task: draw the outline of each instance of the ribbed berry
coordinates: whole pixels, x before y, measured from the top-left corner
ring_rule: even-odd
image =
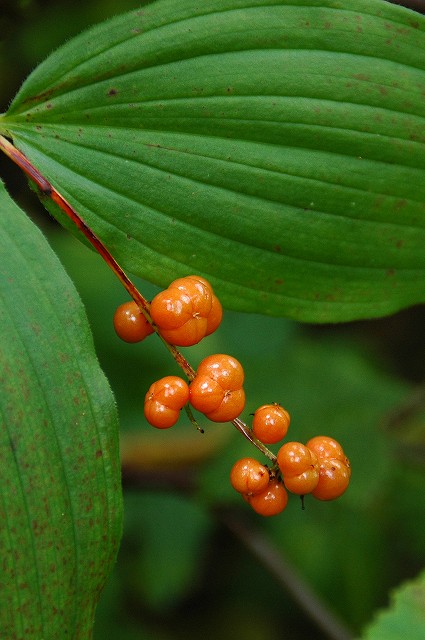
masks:
[[[144,413],[147,420],[152,426],[161,429],[169,428],[177,422],[181,409],[189,401],[189,388],[186,382],[182,379],[176,376],[166,376],[152,384],[145,396]]]

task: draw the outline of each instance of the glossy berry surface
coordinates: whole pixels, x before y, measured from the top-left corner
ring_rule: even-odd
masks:
[[[268,487],[262,492],[251,495],[245,495],[244,498],[250,505],[255,512],[266,517],[277,515],[283,511],[286,508],[288,500],[288,495],[286,490],[282,483],[274,479],[269,482]]]
[[[315,436],[308,441],[306,445],[310,450],[314,451],[319,459],[328,458],[337,459],[345,463],[346,463],[347,459],[341,445],[333,438],[326,436]]]
[[[286,435],[290,424],[290,414],[282,407],[277,403],[271,404],[263,405],[256,410],[253,417],[252,427],[254,436],[259,440],[265,444],[274,444],[281,441]]]
[[[114,328],[117,335],[124,341],[130,343],[135,343],[141,341],[154,332],[154,330],[142,313],[136,302],[130,301],[119,306],[116,310],[113,319]]]
[[[222,319],[222,307],[215,295],[209,282],[202,277],[192,275],[173,281],[166,290],[161,292],[151,301],[151,315],[161,334],[165,340],[178,346],[190,346],[196,344],[205,337],[217,329]]]
[[[304,495],[312,492],[318,484],[319,478],[319,465],[317,455],[303,444],[298,442],[290,442],[283,445],[280,449],[277,456],[277,461],[282,474],[285,486],[288,490],[295,494]]]
[[[298,442],[287,442],[279,450],[277,456],[277,462],[283,476],[286,477],[295,476],[303,473],[313,466],[317,465],[317,457],[312,453],[308,447]]]
[[[312,492],[312,495],[319,500],[332,500],[338,498],[345,492],[349,485],[351,473],[350,468],[341,460],[329,458],[323,458],[318,462],[320,463],[319,472],[319,481],[316,487]]]
[[[178,421],[180,413],[179,410],[175,410],[168,407],[156,400],[152,400],[144,404],[144,414],[146,419],[150,425],[158,429],[166,429],[172,427]]]
[[[211,310],[213,291],[209,282],[200,276],[190,275],[176,280],[171,283],[168,288],[168,291],[177,290],[181,293],[190,297],[195,308],[201,313],[207,315]]]
[[[201,375],[197,374],[194,379],[190,384],[190,401],[193,407],[202,413],[206,414],[218,408],[224,399],[225,389],[215,380],[206,375]]]
[[[223,317],[223,309],[221,303],[217,297],[213,292],[212,299],[211,309],[207,319],[207,324],[205,336],[212,335],[220,325]]]
[[[284,483],[286,488],[292,493],[300,495],[305,495],[310,493],[317,487],[319,480],[319,468],[318,464],[316,464],[300,474],[292,476],[284,476]]]
[[[244,374],[241,364],[234,357],[223,354],[215,354],[206,358],[200,363],[195,377],[190,386],[190,402],[195,409],[203,413],[211,420],[215,422],[222,422],[231,421],[238,417],[243,410],[246,402],[245,393],[243,388]]]
[[[166,376],[152,384],[145,396],[144,413],[147,420],[152,426],[161,429],[169,428],[177,422],[181,409],[189,401],[189,388],[186,382],[182,379],[176,376]]]
[[[167,341],[178,346],[190,346],[199,342],[205,336],[207,325],[207,313],[203,316],[193,304],[191,297],[187,294],[176,292],[168,289],[159,293],[153,300],[151,304],[151,315],[161,334]]]
[[[269,486],[269,472],[267,468],[255,459],[247,457],[239,460],[234,464],[230,473],[230,481],[233,488],[238,492],[244,494],[253,494],[262,492]]]
[[[197,370],[198,375],[208,375],[211,379],[215,380],[224,388],[232,390],[237,389],[242,387],[244,380],[244,371],[242,366],[236,358],[226,354],[214,354],[203,359]]]
[[[242,412],[246,403],[246,399],[244,389],[239,389],[231,391],[226,391],[222,402],[217,408],[205,414],[209,420],[220,423],[235,420]]]

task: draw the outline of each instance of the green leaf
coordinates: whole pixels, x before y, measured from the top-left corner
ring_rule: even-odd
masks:
[[[71,282],[41,233],[12,201],[1,183],[0,188],[0,473],[0,545],[2,561],[0,580],[0,637],[10,640],[29,640],[73,638],[84,640],[92,637],[94,611],[101,591],[114,562],[121,533],[121,498],[117,414],[112,394],[95,356],[92,340],[82,305]]]
[[[425,17],[379,0],[211,0],[204,2],[162,0],[98,26],[65,44],[34,71],[0,120],[0,127],[63,194],[128,270],[163,286],[178,275],[196,271],[210,278],[226,306],[310,321],[340,321],[383,315],[425,299],[425,59],[417,53],[425,49]]]
[[[422,640],[425,636],[425,571],[415,580],[407,583],[393,593],[392,600],[390,607],[386,610],[381,611],[377,616],[375,621],[369,626],[364,635],[362,635],[363,640],[400,640],[400,638],[409,638],[409,640]]]

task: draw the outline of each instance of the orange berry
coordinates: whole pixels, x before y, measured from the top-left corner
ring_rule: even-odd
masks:
[[[189,296],[192,302],[193,308],[196,309],[196,312],[205,317],[210,313],[211,309],[213,292],[211,286],[208,281],[199,276],[192,275],[177,279],[169,285],[168,290],[172,290],[177,289],[181,294]]]
[[[306,445],[309,449],[315,452],[319,460],[326,458],[336,459],[339,460],[345,464],[351,475],[351,468],[349,459],[345,454],[341,445],[333,438],[326,436],[315,436],[308,441]]]
[[[325,457],[320,460],[319,475],[319,480],[316,488],[312,491],[312,495],[319,500],[332,500],[341,496],[347,490],[350,480],[351,472],[349,467],[341,460]]]
[[[151,385],[145,397],[144,409],[145,417],[151,425],[157,428],[168,428],[172,426],[177,422],[181,408],[189,401],[189,388],[186,382],[182,379],[176,376],[166,376]]]
[[[178,420],[180,414],[180,410],[175,410],[168,407],[156,400],[152,400],[144,404],[144,415],[151,426],[160,429],[166,429],[172,427]]]
[[[245,500],[248,502],[255,512],[266,517],[276,515],[282,512],[286,508],[288,500],[288,495],[286,490],[282,483],[275,479],[270,481],[268,487],[261,492],[253,495],[244,495]]]
[[[173,281],[166,290],[156,295],[151,304],[151,316],[164,339],[173,344],[180,346],[190,346],[198,343],[206,335],[208,327],[208,318],[212,308],[213,294],[211,287],[207,281],[197,276],[189,276]]]
[[[335,499],[342,495],[346,490],[349,484],[351,473],[351,468],[349,460],[346,456],[341,445],[335,439],[325,436],[317,436],[310,439],[306,445],[311,451],[315,452],[319,460],[319,480],[316,488],[312,491],[312,495],[318,499],[323,500],[330,500]]]
[[[207,327],[205,337],[211,334],[218,328],[221,323],[223,315],[223,311],[222,306],[218,298],[214,293],[211,285],[206,279],[199,276],[193,276],[195,275],[186,277],[192,280],[197,281],[201,283],[210,290],[212,296],[211,301],[211,308],[209,313],[207,317]]]
[[[315,453],[299,442],[290,442],[284,444],[280,449],[277,456],[277,461],[283,477],[285,486],[289,491],[300,495],[304,495],[311,492],[317,486],[319,479],[319,470],[318,459]]]
[[[217,409],[223,401],[226,392],[217,381],[212,379],[206,375],[197,375],[191,383],[189,387],[190,393],[190,402],[194,408],[202,413],[206,414]]]
[[[162,336],[168,343],[179,346],[186,347],[197,344],[205,337],[207,324],[205,318],[197,317],[192,317],[180,327],[175,329],[164,330],[160,328],[160,332]]]
[[[291,476],[285,476],[284,481],[285,487],[292,493],[300,495],[305,495],[310,493],[317,487],[319,480],[319,467],[317,463],[316,464],[299,475]]]
[[[164,339],[171,343],[180,346],[190,346],[199,342],[205,335],[207,324],[207,318],[200,315],[194,306],[191,299],[188,295],[176,290],[168,289],[156,295],[151,304],[151,315],[160,332]]]
[[[244,379],[244,373],[241,364],[233,357],[223,354],[216,354],[207,357],[200,363],[196,375],[189,388],[190,392],[190,402],[194,408],[203,413],[211,420],[217,422],[231,421],[240,415],[245,405],[245,393],[242,387]]]
[[[254,435],[257,439],[266,444],[274,444],[280,441],[286,436],[290,422],[290,415],[285,409],[278,404],[274,403],[261,406],[256,410],[254,414],[252,427]]]
[[[242,458],[234,464],[230,473],[230,481],[234,489],[238,492],[244,494],[253,494],[262,492],[268,487],[269,481],[269,472],[267,468],[256,460],[252,458]]]
[[[225,422],[232,421],[240,415],[245,407],[246,399],[244,390],[242,388],[232,391],[226,391],[222,402],[218,408],[205,414],[208,419],[214,422]]]
[[[325,457],[338,459],[343,461],[345,459],[345,455],[342,447],[337,441],[330,437],[324,436],[315,436],[308,441],[306,445],[309,449],[314,451],[319,459]]]
[[[297,476],[312,468],[317,465],[317,457],[310,449],[301,443],[297,442],[287,442],[279,450],[277,456],[277,462],[282,474],[285,478],[287,477]]]
[[[202,375],[207,375],[212,379],[217,381],[224,388],[230,390],[235,390],[242,387],[244,380],[244,371],[242,366],[236,358],[225,354],[215,354],[206,357],[200,364],[197,370],[197,374]]]
[[[129,301],[119,306],[116,310],[113,319],[114,328],[117,335],[124,341],[130,343],[135,343],[141,341],[154,332],[154,330],[142,313],[139,307],[135,301]]]
[[[161,331],[167,330],[178,329],[189,320],[193,317],[193,312],[190,295],[179,295],[179,293],[167,289],[158,293],[152,301],[150,310],[152,318]]]
[[[207,326],[205,335],[207,336],[211,334],[218,328],[221,323],[223,315],[223,311],[222,306],[218,298],[213,293],[212,299],[212,303],[210,312],[207,318]]]
[[[212,292],[212,287],[209,281],[201,276],[197,275],[190,275],[183,278],[179,279],[173,282],[172,285],[176,284],[180,280],[188,279],[191,280],[196,281],[202,284],[206,287]]]
[[[180,409],[188,402],[189,396],[189,389],[187,384],[184,380],[177,376],[170,375],[162,378],[151,385],[149,391],[147,392],[147,396],[154,399],[171,408],[176,409]]]

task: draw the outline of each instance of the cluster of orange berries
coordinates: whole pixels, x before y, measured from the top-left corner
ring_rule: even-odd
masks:
[[[145,417],[152,426],[162,429],[171,427],[177,422],[181,409],[189,402],[191,406],[214,422],[230,422],[240,415],[245,406],[244,371],[237,359],[225,354],[215,354],[204,359],[197,369],[195,378],[188,384],[179,376],[167,376],[153,383],[146,394],[144,407]],[[160,334],[169,343],[179,346],[193,346],[216,330],[221,322],[223,313],[221,304],[208,281],[200,276],[192,275],[174,280],[168,288],[155,296],[150,305],[150,315]],[[154,328],[146,319],[135,302],[129,302],[119,306],[114,315],[114,327],[118,336],[128,342],[139,342],[154,332]]]
[[[320,500],[332,500],[341,496],[348,489],[351,473],[350,463],[339,443],[332,438],[325,436],[317,436],[310,439],[305,445],[299,442],[288,442],[282,445],[277,454],[276,463],[271,470],[253,458],[243,458],[235,463],[230,473],[230,480],[234,489],[239,492],[257,513],[266,516],[276,515],[286,508],[288,501],[288,491],[303,497],[308,494]],[[290,420],[289,414],[278,404],[261,406],[254,414],[253,433],[264,443],[275,443],[279,429],[281,434],[286,435]]]
[[[194,379],[189,385],[181,378],[177,376],[167,376],[153,383],[145,396],[144,411],[147,421],[153,426],[160,429],[165,429],[174,425],[178,420],[180,410],[188,403],[198,411],[202,413],[210,420],[214,422],[223,422],[232,421],[241,414],[245,405],[245,393],[243,387],[244,372],[240,363],[233,357],[223,354],[217,354],[206,357],[200,364]]]
[[[209,282],[200,276],[188,276],[173,281],[166,290],[162,291],[155,296],[150,305],[150,315],[162,336],[167,342],[177,346],[189,346],[197,344],[206,336],[214,332],[221,323],[223,313],[221,303],[215,295]],[[152,325],[148,322],[141,312],[136,302],[132,301],[119,306],[114,315],[114,325],[117,335],[126,342],[134,343],[141,341],[154,332]]]
[[[348,488],[351,472],[349,462],[340,445],[330,437],[318,436],[310,440],[306,445],[296,442],[288,442],[279,449],[275,463],[271,469],[252,458],[243,458],[233,466],[230,476],[231,483],[257,513],[268,516],[284,511],[288,501],[288,491],[303,496],[309,493],[321,500],[336,499]],[[157,294],[150,304],[151,325],[134,301],[119,306],[114,315],[114,325],[117,335],[127,342],[139,342],[155,331],[154,325],[165,341],[178,346],[192,346],[216,330],[222,321],[222,307],[209,282],[201,277],[192,275],[173,281],[167,289]],[[166,376],[152,384],[145,396],[144,411],[147,421],[156,428],[165,429],[173,426],[178,420],[181,409],[190,405],[213,422],[232,421],[239,417],[245,407],[244,376],[243,366],[233,357],[225,354],[214,354],[203,359],[190,383],[177,376]],[[276,444],[286,436],[290,422],[289,413],[278,404],[262,405],[254,412],[251,433],[262,444]]]

